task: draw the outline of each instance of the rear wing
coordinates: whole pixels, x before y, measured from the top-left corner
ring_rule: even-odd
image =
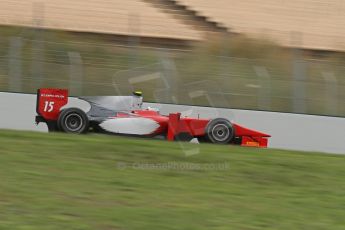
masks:
[[[53,89],[46,88],[42,89],[38,89],[37,92],[36,111],[39,116],[43,117],[46,121],[53,120],[57,120],[60,112],[61,107],[62,107],[68,103],[68,90],[66,89]]]

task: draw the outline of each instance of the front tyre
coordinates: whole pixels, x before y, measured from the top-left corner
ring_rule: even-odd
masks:
[[[77,134],[85,133],[88,131],[89,127],[89,122],[87,116],[83,110],[76,108],[67,108],[69,109],[64,109],[60,114],[57,122],[59,129],[60,130],[66,133],[70,133]]]
[[[233,126],[232,126],[231,122],[226,119],[222,118],[218,118],[210,121],[207,126],[205,132],[205,139],[209,142],[219,144],[226,144],[232,141],[235,135]]]

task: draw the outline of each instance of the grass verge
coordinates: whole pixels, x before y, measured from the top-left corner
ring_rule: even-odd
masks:
[[[92,135],[81,136],[11,131],[0,131],[0,229],[138,229],[142,230],[163,229],[227,229],[312,229],[344,229],[345,182],[345,156],[266,149],[244,148],[231,146],[180,144],[154,140]],[[184,154],[191,150],[197,150],[199,154],[188,156]]]

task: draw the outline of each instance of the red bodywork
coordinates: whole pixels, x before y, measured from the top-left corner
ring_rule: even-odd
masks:
[[[157,134],[163,132],[167,132],[167,139],[171,141],[175,140],[175,136],[181,133],[186,133],[194,137],[201,137],[205,135],[206,126],[210,121],[210,119],[201,119],[185,117],[181,117],[181,113],[172,113],[167,116],[163,116],[158,113],[159,112],[143,110],[138,110],[133,113],[143,117],[147,117],[157,121],[160,125],[160,129],[157,130]],[[235,137],[240,138],[241,142],[241,146],[258,147],[268,147],[268,139],[270,135],[254,130],[246,128],[235,123],[232,123],[235,131]]]
[[[41,115],[43,118],[49,121],[51,120],[53,121],[58,119],[60,112],[61,107],[62,107],[68,103],[68,90],[64,89],[39,89],[37,93],[37,109],[36,107],[37,114]]]
[[[181,117],[181,113],[171,113],[167,116],[162,115],[155,111],[149,110],[136,110],[129,113],[117,113],[113,118],[139,117],[148,118],[155,121],[159,126],[150,136],[166,134],[168,140],[173,141],[177,135],[182,133],[187,134],[193,137],[201,137],[205,136],[205,131],[207,126],[211,119],[202,119],[186,117]],[[37,113],[47,121],[57,121],[62,107],[68,103],[68,90],[62,89],[38,89],[37,106]],[[243,146],[260,147],[268,147],[268,139],[270,135],[254,130],[246,128],[235,123],[232,123],[234,130],[237,143]]]

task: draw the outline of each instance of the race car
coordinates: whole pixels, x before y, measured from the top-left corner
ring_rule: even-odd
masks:
[[[143,109],[143,98],[141,92],[135,92],[130,96],[111,96],[79,97],[78,99],[89,105],[88,112],[76,106],[71,106],[69,102],[68,90],[64,89],[53,89],[45,88],[43,89],[38,89],[36,107],[37,115],[35,119],[36,124],[42,122],[46,123],[50,132],[55,131],[76,134],[81,134],[91,132],[96,132],[109,134],[130,135],[145,137],[158,137],[166,139],[170,141],[176,140],[187,141],[197,138],[199,142],[206,142],[218,144],[235,144],[244,146],[267,147],[269,135],[265,133],[244,127],[238,124],[231,122],[227,118],[202,119],[182,116],[179,112],[163,115],[156,109],[151,108]]]

